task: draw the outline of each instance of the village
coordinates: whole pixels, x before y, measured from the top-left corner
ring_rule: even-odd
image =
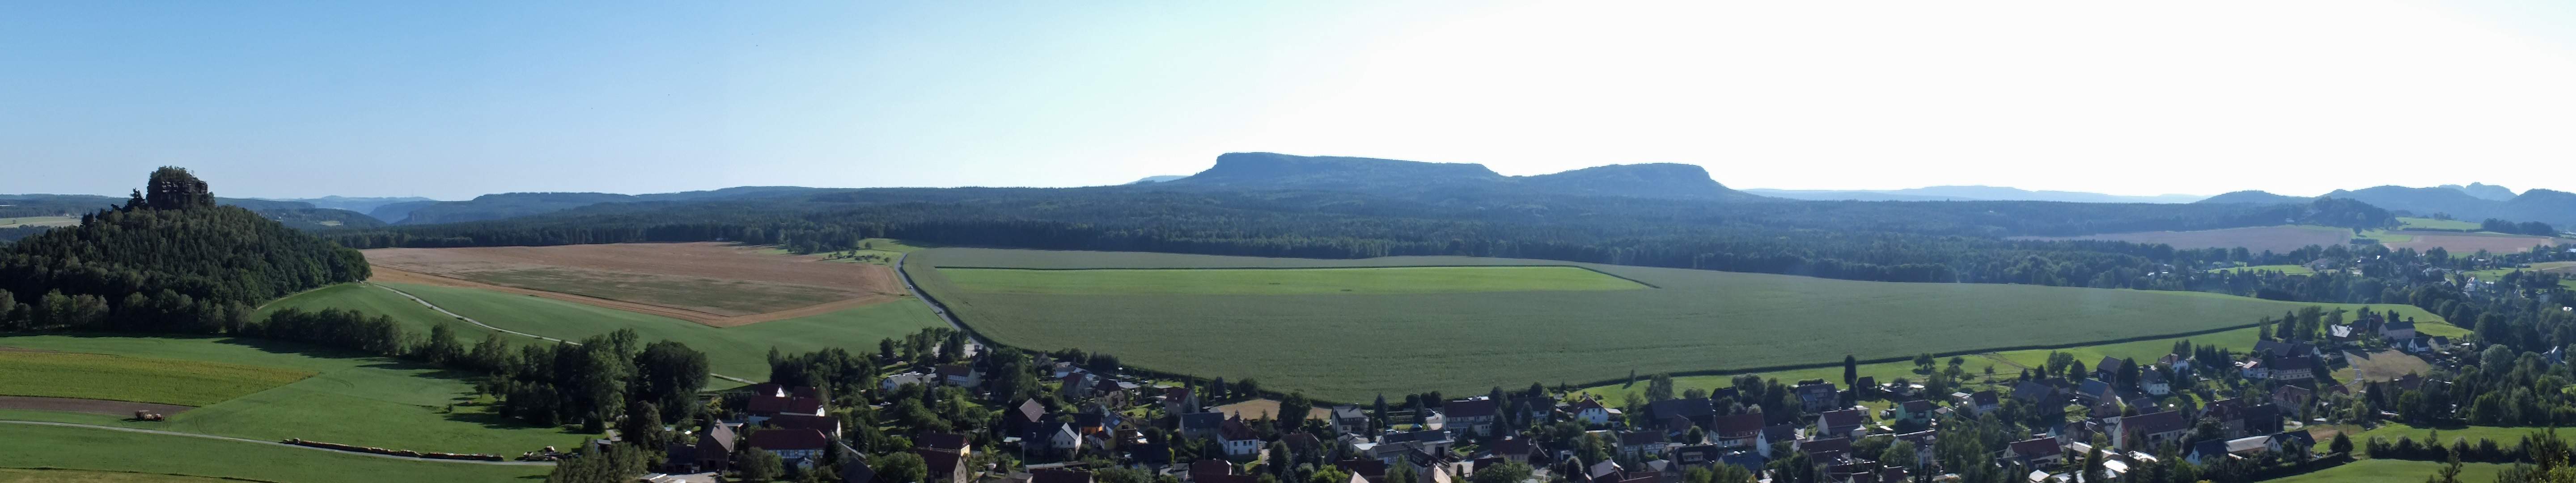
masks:
[[[2104,358],[2090,365],[2053,353],[2049,366],[1975,380],[1955,366],[1945,374],[1925,359],[1920,380],[1777,381],[1739,375],[1735,387],[1671,393],[1669,386],[1613,402],[1564,387],[1497,388],[1476,396],[1407,395],[1395,403],[1320,405],[1299,395],[1262,392],[1253,381],[1203,381],[1125,372],[1110,357],[997,350],[964,357],[895,361],[889,374],[844,395],[808,385],[754,384],[710,404],[708,422],[673,437],[652,481],[838,481],[848,483],[1148,483],[1343,483],[1558,482],[1617,483],[1977,481],[1978,475],[2010,475],[2001,481],[2149,481],[2131,474],[2180,467],[2211,481],[2247,481],[2351,460],[2356,443],[2340,435],[2322,446],[2309,425],[2364,424],[2398,415],[2358,403],[2355,387],[2404,392],[2437,382],[2412,373],[2368,384],[2331,381],[2347,352],[2397,354],[2450,366],[2451,340],[2417,333],[2412,321],[2365,310],[2351,322],[2322,327],[2318,341],[2273,341],[2269,321],[2253,352],[2241,354],[2178,345],[2175,352],[2151,362]]]

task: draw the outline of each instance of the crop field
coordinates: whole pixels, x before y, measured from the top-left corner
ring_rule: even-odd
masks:
[[[584,437],[576,432],[549,428],[530,428],[485,412],[465,375],[374,357],[355,357],[287,343],[241,339],[60,336],[0,336],[0,345],[58,351],[253,366],[312,373],[311,377],[171,415],[167,422],[132,422],[122,416],[19,409],[0,409],[0,419],[40,420],[129,427],[269,440],[299,438],[371,446],[428,451],[505,454],[514,455],[549,445],[563,447]],[[0,431],[18,431],[14,425]]]
[[[714,243],[673,243],[511,247],[377,249],[364,252],[378,271],[377,281],[445,285],[530,294],[725,327],[813,315],[898,299],[905,293],[886,266],[827,262],[823,256],[788,256],[769,249]]]
[[[2209,294],[1985,284],[1919,284],[1850,281],[1779,275],[1577,264],[1654,287],[1628,290],[1375,294],[1189,294],[1077,295],[978,292],[953,281],[941,267],[1094,268],[1228,268],[1394,266],[1569,265],[1564,262],[1456,257],[1396,257],[1361,260],[1323,260],[1160,254],[938,248],[913,253],[906,268],[921,285],[981,333],[1004,344],[1039,349],[1077,347],[1112,354],[1137,367],[1210,377],[1255,378],[1269,388],[1336,401],[1365,401],[1381,393],[1478,391],[1540,383],[1588,384],[1638,374],[1687,371],[1768,371],[1838,364],[1846,353],[1881,358],[1920,353],[1967,353],[2145,338],[2239,326],[2306,305]]]
[[[2164,244],[2179,248],[2228,248],[2243,247],[2255,253],[2267,251],[2284,253],[2311,245],[2326,246],[2346,244],[2353,238],[2353,232],[2345,229],[2319,226],[2272,226],[2188,231],[2165,231],[2107,234],[2067,237],[2012,237],[2016,239],[2056,240],[2099,240],[2122,241],[2146,244]]]
[[[2433,375],[2433,370],[2429,363],[2418,357],[2393,350],[2388,350],[2375,353],[2354,353],[2345,357],[2358,380],[2376,382],[2393,380],[2408,374]]]
[[[1123,295],[1137,294],[1258,295],[1307,294],[1390,294],[1578,290],[1624,290],[1649,288],[1641,284],[1583,268],[1562,266],[1482,266],[1474,267],[1397,267],[1285,269],[986,269],[944,268],[940,270],[955,284],[969,291],[993,293]]]
[[[206,477],[144,473],[53,469],[10,469],[0,468],[0,483],[229,483],[241,481]]]
[[[205,406],[301,380],[316,373],[309,371],[248,365],[78,353],[0,350],[0,395],[117,400],[195,406]]]
[[[271,303],[268,310],[290,307],[364,310],[391,316],[414,332],[425,333],[432,324],[446,323],[462,337],[477,340],[495,332],[459,321],[424,307],[384,287],[399,289],[447,309],[500,328],[574,341],[624,328],[635,330],[643,340],[677,340],[709,354],[712,372],[757,380],[767,376],[766,353],[773,347],[792,353],[835,347],[856,351],[874,351],[877,341],[917,332],[922,328],[946,326],[923,304],[913,301],[870,305],[749,325],[719,328],[678,319],[522,294],[451,286],[395,283],[338,285],[296,295]],[[504,333],[503,340],[515,344],[543,342]]]
[[[2523,253],[2535,246],[2553,246],[2564,243],[2576,243],[2576,240],[2527,235],[2516,235],[2493,233],[2468,233],[2412,231],[2398,231],[2392,233],[2410,237],[2403,241],[2391,241],[2386,243],[2391,249],[2406,248],[2424,251],[2439,247],[2455,255],[2473,254],[2481,249],[2491,253]]]
[[[2398,460],[2373,460],[2358,461],[2314,472],[2263,481],[2262,483],[2420,483],[2433,476],[2445,466],[2443,462]],[[2459,478],[2462,482],[2482,482],[2497,481],[2497,476],[2511,465],[2490,463],[2465,463]]]
[[[0,217],[0,228],[31,227],[54,227],[73,226],[79,224],[81,218],[77,216],[47,216],[45,217]]]
[[[9,436],[0,438],[0,468],[47,468],[109,472],[149,473],[154,475],[128,475],[128,480],[93,474],[99,480],[27,480],[23,481],[93,481],[119,483],[173,483],[202,481],[193,479],[161,478],[156,475],[185,475],[287,483],[332,483],[354,481],[351,475],[363,475],[363,481],[391,483],[442,483],[507,481],[542,477],[551,466],[493,465],[403,460],[245,442],[95,429],[23,425],[10,425],[0,430]],[[28,470],[0,471],[0,481],[26,477]],[[32,474],[51,477],[57,474],[47,471]],[[127,451],[101,451],[100,448],[123,448]]]

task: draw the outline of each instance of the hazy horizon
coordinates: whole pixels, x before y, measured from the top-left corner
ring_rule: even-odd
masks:
[[[1200,171],[1222,152],[1256,151],[1484,164],[1505,175],[1534,175],[1607,164],[1674,162],[1700,165],[1733,189],[1876,190],[1963,184],[2139,196],[2261,190],[2298,197],[2382,185],[2495,184],[2576,192],[2576,176],[2537,176],[2576,159],[2575,122],[2576,4],[2496,1],[2431,5],[2339,2],[2078,4],[2052,2],[1780,4],[1333,1],[1289,4],[828,3],[666,4],[650,10],[603,2],[0,4],[0,106],[0,193],[126,193],[154,166],[189,166],[227,197],[418,196],[449,200],[500,192],[674,192],[758,185],[840,187],[1091,186]]]

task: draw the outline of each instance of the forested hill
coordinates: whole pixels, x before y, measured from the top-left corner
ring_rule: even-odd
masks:
[[[2350,190],[2337,190],[2319,197],[2356,200],[2389,210],[2429,217],[2438,214],[2464,220],[2500,219],[2510,221],[2547,223],[2565,229],[2576,230],[2576,194],[2544,189],[2530,189],[2517,196],[2504,187],[2474,183],[2467,186],[2451,185],[2421,188],[2398,186],[2381,186]],[[2216,196],[2200,202],[2206,204],[2275,204],[2304,203],[2316,199],[2278,195],[2260,191],[2241,191]]]
[[[343,227],[365,228],[379,226],[383,223],[362,213],[340,209],[318,207],[306,201],[287,201],[241,198],[214,198],[218,205],[243,207],[297,229],[313,229]],[[76,215],[113,207],[126,199],[99,195],[20,194],[0,194],[0,218],[57,216]],[[7,241],[14,238],[0,237],[0,241]]]
[[[116,208],[89,213],[81,225],[56,228],[0,248],[0,315],[0,329],[54,329],[213,332],[240,327],[257,304],[302,290],[367,278],[370,269],[358,251],[338,246],[240,207],[218,205],[203,182],[179,168],[164,168],[152,174],[148,193]]]
[[[396,203],[380,207],[373,215],[401,224],[430,224],[493,220],[548,213],[597,204],[666,201],[692,201],[789,197],[844,190],[842,189],[771,186],[747,186],[715,190],[637,195],[585,192],[533,193],[508,193],[484,195],[465,201]]]

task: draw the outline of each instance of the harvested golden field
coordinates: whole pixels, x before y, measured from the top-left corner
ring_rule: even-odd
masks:
[[[2540,236],[2491,233],[2470,233],[2415,231],[2397,231],[2390,234],[2410,236],[2412,240],[2385,243],[2392,249],[2407,248],[2424,251],[2439,247],[2453,254],[2471,254],[2483,249],[2491,253],[2519,253],[2529,251],[2532,247],[2545,245],[2552,246],[2563,243],[2570,243],[2571,240]]]
[[[892,300],[906,293],[887,266],[828,262],[817,256],[784,256],[763,248],[717,243],[672,243],[550,246],[546,247],[408,248],[365,250],[365,254],[376,269],[374,280],[465,287],[524,294],[681,319],[721,327],[812,315]]]
[[[2188,231],[2165,231],[2105,234],[2067,237],[2011,237],[2011,239],[2042,240],[2098,240],[2121,241],[2145,244],[2164,244],[2186,249],[2207,248],[2231,248],[2242,247],[2254,252],[2287,252],[2312,245],[2328,246],[2348,243],[2355,236],[2351,231],[2337,228],[2313,226],[2272,226]]]

